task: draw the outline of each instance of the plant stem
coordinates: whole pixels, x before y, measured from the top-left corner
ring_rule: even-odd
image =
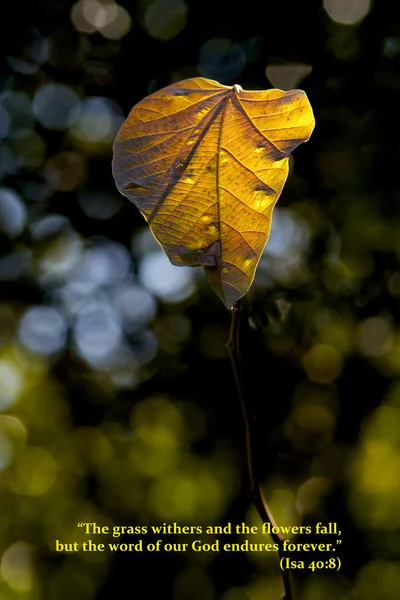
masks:
[[[276,527],[276,523],[265,499],[260,484],[257,463],[255,456],[254,430],[253,419],[250,408],[246,402],[244,389],[240,353],[239,336],[240,330],[241,302],[239,299],[232,308],[230,335],[227,345],[228,352],[232,366],[236,385],[240,401],[244,419],[246,443],[247,464],[250,483],[251,498],[263,523],[269,523],[271,527]],[[283,595],[282,600],[293,600],[292,587],[288,569],[283,570],[279,567],[282,579],[283,589]],[[283,546],[285,539],[280,532],[278,533],[271,533],[272,540],[278,545],[278,550],[279,564],[284,556],[284,551]]]

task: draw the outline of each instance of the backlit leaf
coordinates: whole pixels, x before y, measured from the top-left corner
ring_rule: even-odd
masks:
[[[134,106],[118,134],[114,147],[113,171],[117,186],[142,212],[156,238],[174,265],[203,266],[212,286],[228,309],[249,290],[260,258],[269,235],[273,208],[281,192],[288,174],[288,156],[293,149],[310,138],[314,125],[314,117],[306,95],[301,89],[285,92],[275,89],[264,91],[243,91],[239,85],[228,87],[204,78],[195,78],[179,82],[152,94]]]

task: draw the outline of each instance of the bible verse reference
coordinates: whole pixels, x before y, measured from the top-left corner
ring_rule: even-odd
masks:
[[[281,569],[305,569],[318,570],[325,569],[340,570],[341,562],[336,553],[341,543],[341,533],[336,523],[319,523],[315,525],[293,526],[271,526],[270,522],[257,526],[249,526],[244,523],[237,524],[227,523],[223,526],[179,525],[177,523],[156,525],[116,525],[112,527],[98,525],[94,522],[79,522],[76,527],[84,528],[84,533],[88,537],[86,541],[65,543],[60,540],[55,540],[55,552],[181,552],[275,552],[279,550],[286,555],[280,559]],[[281,542],[280,546],[267,538],[265,542],[259,542],[259,534],[269,535],[273,534],[282,536],[297,535],[305,536],[305,541],[293,541],[286,539]],[[318,554],[322,560],[297,560],[301,552],[301,559],[304,553]],[[315,542],[307,541],[307,536],[313,535]],[[237,542],[230,541],[235,534]],[[117,539],[123,536],[123,543]],[[125,540],[132,536],[132,542]],[[246,536],[246,539],[240,540],[240,536]],[[103,541],[99,542],[97,536]]]

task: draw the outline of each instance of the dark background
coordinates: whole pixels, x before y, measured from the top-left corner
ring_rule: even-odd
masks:
[[[358,0],[245,3],[235,10],[230,2],[157,0],[131,3],[43,1],[24,6],[18,1],[2,6],[1,39],[4,60],[0,73],[0,509],[0,600],[102,599],[139,594],[184,600],[275,600],[281,592],[275,553],[55,553],[55,539],[64,544],[88,539],[76,523],[91,520],[101,525],[200,524],[261,524],[249,500],[242,416],[225,347],[231,317],[198,269],[171,267],[135,207],[117,193],[111,172],[112,142],[130,107],[154,90],[188,77],[204,76],[248,89],[305,89],[315,113],[316,127],[310,141],[295,151],[290,175],[274,214],[272,234],[245,303],[242,352],[248,394],[256,422],[258,458],[264,491],[279,525],[337,522],[341,532],[341,570],[294,571],[296,598],[303,600],[394,600],[400,591],[400,386],[400,267],[400,197],[397,184],[400,89],[400,8],[397,2]],[[138,535],[114,539],[91,536],[94,542],[134,542]],[[316,541],[314,536],[298,536],[297,541]]]

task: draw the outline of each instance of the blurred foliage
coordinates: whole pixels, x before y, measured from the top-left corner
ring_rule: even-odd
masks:
[[[395,128],[400,86],[400,6],[388,0],[316,0],[268,4],[268,24],[251,0],[238,13],[225,1],[141,0],[137,4],[110,0],[45,0],[27,5],[17,0],[3,7],[1,40],[4,58],[0,71],[0,504],[0,600],[100,600],[118,596],[127,587],[176,600],[276,600],[280,587],[275,556],[255,553],[125,553],[55,553],[55,541],[84,541],[79,520],[118,525],[174,522],[185,524],[258,523],[249,501],[242,419],[225,347],[231,318],[197,269],[172,267],[148,231],[139,212],[117,193],[111,173],[112,142],[129,109],[150,92],[184,78],[202,75],[249,89],[302,87],[312,102],[317,125],[311,142],[298,150],[274,218],[272,233],[247,300],[248,326],[243,327],[242,357],[258,434],[257,444],[264,489],[280,524],[311,524],[321,521],[337,522],[342,531],[341,572],[296,573],[297,596],[302,600],[395,600],[400,586],[399,485],[400,377],[400,200],[397,177],[399,152]]]

